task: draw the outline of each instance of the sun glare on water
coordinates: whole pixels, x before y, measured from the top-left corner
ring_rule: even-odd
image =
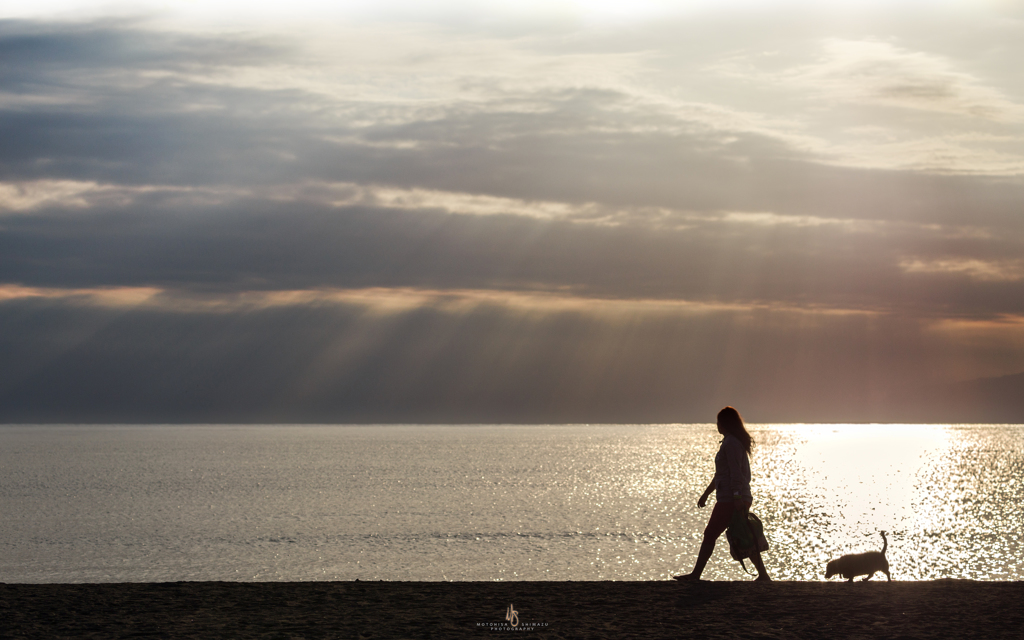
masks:
[[[1002,483],[985,483],[984,476],[1013,477],[1010,469],[1004,467],[1020,463],[1001,454],[1007,446],[989,440],[1006,432],[975,426],[935,425],[781,425],[761,433],[765,445],[752,463],[756,494],[774,525],[775,541],[791,550],[782,560],[781,572],[789,579],[814,579],[827,561],[843,554],[882,549],[881,530],[889,535],[888,555],[896,580],[944,578],[1005,579],[1005,568],[983,568],[977,557],[1012,557],[1017,540],[993,535],[1013,520],[1014,497],[1020,490]]]
[[[839,525],[884,528],[895,528],[898,524],[915,515],[914,508],[914,484],[908,480],[914,477],[948,446],[949,431],[941,426],[927,425],[821,425],[800,431],[800,437],[806,438],[795,450],[794,462],[805,469],[808,486],[813,497],[830,504]]]

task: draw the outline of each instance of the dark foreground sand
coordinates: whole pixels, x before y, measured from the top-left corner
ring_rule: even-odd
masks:
[[[1024,582],[978,582],[949,580],[932,582],[800,583],[704,582],[692,585],[667,582],[544,582],[462,583],[377,582],[82,584],[0,584],[0,636],[7,638],[477,638],[527,635],[540,638],[1024,638]],[[518,627],[509,627],[505,618],[511,604],[517,613]]]

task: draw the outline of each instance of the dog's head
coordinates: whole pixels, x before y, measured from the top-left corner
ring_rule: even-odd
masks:
[[[828,579],[840,572],[836,565],[837,565],[837,560],[832,560],[827,563],[826,567],[825,578]]]

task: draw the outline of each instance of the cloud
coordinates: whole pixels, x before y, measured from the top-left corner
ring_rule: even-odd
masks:
[[[137,307],[150,301],[162,291],[152,287],[114,287],[86,289],[67,289],[32,287],[26,287],[15,285],[0,285],[0,302],[39,299],[60,301],[64,303],[94,305],[109,307]]]
[[[572,217],[554,220],[509,213],[452,211],[436,206],[419,208],[335,205],[291,199],[273,201],[245,197],[208,207],[149,194],[128,206],[83,210],[47,209],[6,216],[0,235],[0,268],[9,283],[40,288],[146,287],[237,295],[261,291],[397,288],[443,291],[473,290],[629,300],[655,299],[705,303],[842,309],[930,315],[953,312],[981,317],[1020,311],[1019,278],[964,278],[964,270],[928,268],[954,256],[999,265],[1019,254],[1020,238],[987,237],[936,224],[874,223],[728,212],[717,215],[678,215],[678,224],[649,223],[633,217],[618,225],[581,223]],[[440,202],[464,202],[455,195]]]
[[[998,77],[1001,70],[929,51],[899,46],[900,37],[854,39],[833,37],[816,40],[814,50],[800,51],[808,42],[802,39],[774,51],[743,50],[726,56],[707,68],[716,74],[759,87],[769,100],[789,105],[796,115],[788,124],[775,127],[780,137],[795,147],[817,156],[819,161],[841,166],[906,170],[931,173],[1020,176],[1024,170],[1024,153],[1018,124],[1024,119],[1024,104],[1017,99],[1010,82],[1003,89],[976,72],[982,68]]]
[[[171,32],[149,22],[1,23],[0,50],[15,62],[0,71],[0,313],[7,419],[91,415],[97,419],[436,420],[663,420],[741,399],[782,420],[788,403],[822,416],[864,418],[898,414],[900,379],[942,384],[1024,370],[1016,329],[984,325],[1024,315],[1021,155],[1013,90],[983,80],[951,56],[865,37],[799,38],[777,56],[756,58],[764,74],[755,82],[719,64],[739,36],[680,19],[649,38],[577,25],[527,33],[467,25],[349,24],[326,41],[310,30],[308,37]],[[970,332],[937,330],[950,321],[978,323],[984,346]],[[676,26],[695,36],[680,42]],[[755,59],[744,50],[732,62]]]
[[[906,273],[961,274],[972,279],[980,281],[1017,281],[1024,280],[1024,260],[989,261],[973,259],[952,259],[944,260],[940,259],[931,261],[915,260],[905,260],[899,265]]]
[[[1019,122],[1024,119],[1024,106],[1014,101],[994,87],[988,86],[968,73],[957,70],[952,62],[940,56],[919,51],[910,51],[882,41],[850,41],[832,39],[824,41],[822,59],[816,63],[792,69],[782,74],[781,79],[812,91],[822,99],[832,103],[850,102],[938,113],[999,122]]]
[[[994,176],[1019,176],[1024,174],[1024,156],[999,150],[999,141],[981,136],[962,136],[924,137],[913,139],[893,139],[891,132],[867,132],[855,130],[850,132],[850,140],[835,152],[843,157],[842,164],[849,166],[872,168],[903,169],[938,174],[972,174]]]
[[[805,306],[787,307],[781,304],[708,302],[677,299],[631,299],[583,297],[569,293],[483,289],[452,289],[436,290],[406,287],[349,289],[322,288],[318,289],[224,291],[194,291],[147,287],[62,288],[1,285],[0,302],[46,300],[73,307],[91,307],[130,310],[147,310],[170,314],[219,313],[239,313],[286,307],[351,305],[363,308],[368,313],[383,316],[425,308],[454,313],[466,312],[482,306],[502,307],[531,315],[538,315],[573,312],[599,316],[609,321],[638,315],[672,317],[691,317],[725,312],[750,315],[763,311],[814,316],[874,315],[866,310]]]
[[[964,406],[941,415],[910,396],[963,378],[965,372],[999,375],[1020,356],[1021,322],[1017,319],[1016,350],[995,368],[983,356],[1006,338],[991,334],[987,344],[972,349],[916,322],[890,316],[815,314],[800,310],[704,308],[695,313],[683,306],[613,302],[607,306],[469,295],[457,303],[422,304],[372,311],[384,297],[401,297],[402,293],[367,292],[314,305],[299,297],[264,306],[170,308],[147,304],[132,308],[83,304],[56,297],[26,297],[0,302],[0,353],[6,364],[0,376],[0,421],[81,421],[420,422],[566,421],[571,422],[704,421],[725,403],[737,404],[755,420],[940,420],[993,415],[999,407]]]
[[[109,73],[110,69],[139,72],[155,70],[162,71],[212,70],[224,66],[264,65],[288,54],[290,50],[279,41],[236,34],[227,39],[149,28],[136,21],[125,19],[100,19],[82,23],[0,19],[0,53],[8,63],[0,73],[8,90],[16,89],[45,88],[38,81],[48,75],[87,87],[98,81],[109,83],[115,80]],[[91,70],[97,72],[96,76],[79,76]]]
[[[977,172],[1016,175],[1020,156],[1010,149],[995,155],[976,146],[1013,143],[992,138],[883,141],[884,131],[835,144],[803,134],[771,117],[704,102],[679,100],[619,79],[639,64],[636,57],[606,78],[575,83],[545,72],[545,83],[506,87],[491,79],[475,83],[468,92],[450,88],[468,80],[449,68],[442,87],[415,98],[355,92],[355,99],[324,81],[287,80],[302,57],[297,52],[276,58],[258,50],[250,55],[245,41],[233,46],[231,38],[221,38],[201,65],[179,50],[170,36],[149,41],[134,35],[120,38],[155,48],[156,53],[141,58],[166,67],[167,74],[132,75],[139,65],[122,45],[88,63],[88,55],[101,45],[80,46],[81,63],[107,69],[76,84],[73,71],[55,63],[40,66],[30,97],[42,101],[78,91],[69,103],[27,110],[11,107],[5,114],[0,169],[9,181],[57,180],[129,185],[227,189],[314,181],[463,193],[475,198],[503,198],[531,202],[592,203],[615,210],[623,204],[695,211],[772,211],[780,215],[862,217],[880,210],[876,203],[856,201],[866,195],[858,173],[837,181],[822,164],[839,155],[855,166],[914,167],[941,172],[954,165]],[[536,52],[523,52],[503,42],[497,58],[545,60]],[[397,59],[381,65],[379,77],[408,77]],[[870,178],[885,190],[902,179],[882,172]],[[110,28],[81,29],[83,38],[99,40],[109,35]],[[596,58],[579,65],[604,69],[605,62]],[[458,60],[473,59],[466,49],[451,54]],[[922,197],[914,192],[901,199],[914,203]],[[509,77],[531,77],[525,67]],[[442,71],[443,59],[426,65]],[[792,193],[779,193],[780,185],[791,185]],[[883,204],[888,216],[899,209]],[[576,68],[566,78],[582,77]],[[547,56],[560,63],[567,56]]]
[[[0,215],[6,212],[27,212],[53,208],[70,209],[89,209],[99,207],[123,207],[134,203],[141,196],[158,192],[162,194],[195,194],[204,190],[195,190],[188,187],[158,186],[130,186],[107,183],[103,184],[93,181],[71,180],[49,180],[43,179],[0,183]]]

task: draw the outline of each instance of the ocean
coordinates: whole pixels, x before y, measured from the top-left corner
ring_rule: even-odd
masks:
[[[691,569],[711,507],[697,509],[696,500],[713,475],[713,458],[720,439],[713,425],[410,425],[320,426],[298,425],[0,425],[0,583],[373,580],[402,581],[663,580]],[[763,520],[771,548],[763,557],[774,579],[823,580],[825,563],[840,554],[880,549],[885,530],[893,580],[955,579],[1024,580],[1024,425],[777,424],[748,426],[756,441],[752,463],[754,510]],[[750,579],[729,556],[723,536],[703,577],[714,580]]]

